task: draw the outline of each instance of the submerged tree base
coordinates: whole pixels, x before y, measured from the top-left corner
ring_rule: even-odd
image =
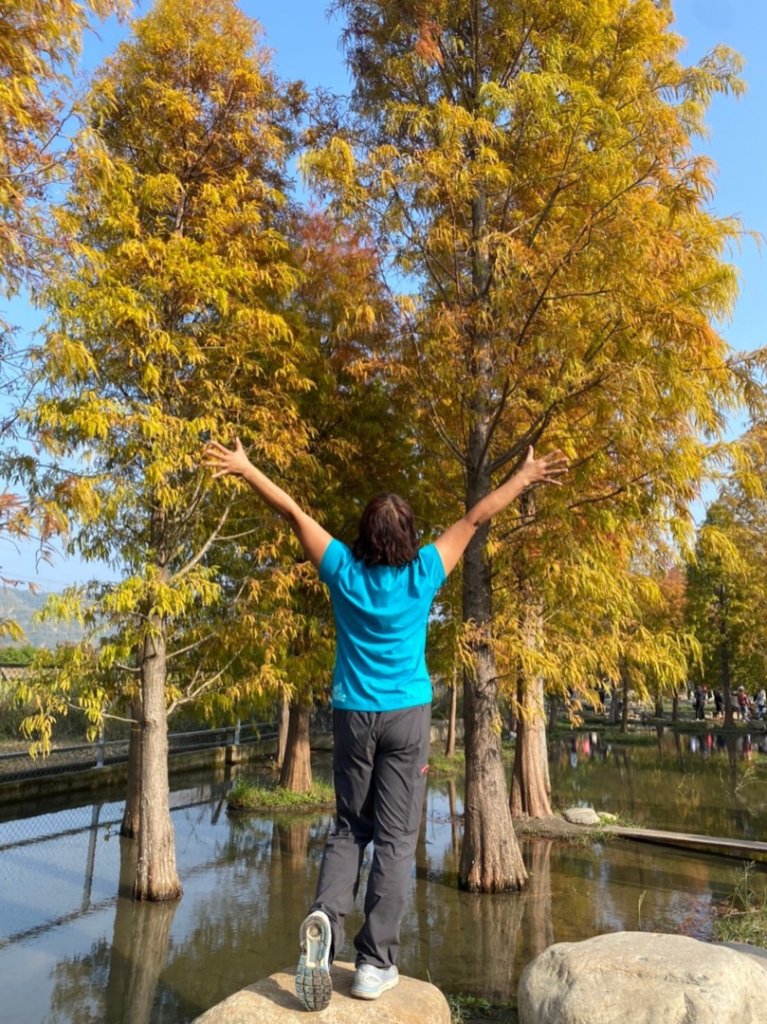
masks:
[[[228,812],[269,811],[303,811],[321,808],[333,808],[335,804],[335,794],[332,786],[322,782],[315,782],[310,790],[304,793],[297,793],[281,786],[262,786],[241,777],[235,783],[227,796]]]

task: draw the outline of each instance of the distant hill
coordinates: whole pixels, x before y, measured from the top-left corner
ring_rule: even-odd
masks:
[[[0,619],[12,619],[24,630],[25,636],[17,645],[29,644],[38,647],[55,648],[59,643],[78,642],[83,635],[80,627],[73,624],[47,621],[42,623],[33,622],[33,617],[44,605],[49,593],[40,591],[34,593],[22,587],[0,587]],[[7,638],[1,638],[0,643],[9,645],[13,643]]]

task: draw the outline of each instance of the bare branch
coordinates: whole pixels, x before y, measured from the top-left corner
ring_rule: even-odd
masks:
[[[228,517],[234,501],[234,494],[229,499],[229,500],[219,521],[211,534],[196,555],[191,559],[171,577],[171,582],[176,582],[193,569],[202,559],[215,541]]]

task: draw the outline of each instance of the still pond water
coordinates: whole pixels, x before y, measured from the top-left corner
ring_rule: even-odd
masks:
[[[232,992],[295,961],[297,927],[312,898],[330,817],[325,814],[306,819],[228,818],[223,800],[232,778],[209,774],[176,778],[172,798],[178,865],[185,891],[181,902],[166,906],[140,906],[119,895],[121,874],[129,873],[131,845],[118,837],[121,802],[36,807],[26,818],[0,822],[0,1018],[1,1024],[185,1024]],[[627,842],[565,844],[529,839],[522,847],[532,880],[524,893],[476,897],[457,891],[455,880],[460,841],[460,787],[435,778],[431,783],[405,922],[400,963],[406,973],[430,980],[446,992],[472,994],[500,1003],[513,995],[523,965],[549,944],[619,929],[682,931],[704,938],[710,935],[712,907],[732,891],[742,863]],[[767,831],[767,754],[754,743],[696,745],[694,737],[652,736],[642,743],[604,745],[596,735],[582,734],[554,743],[551,753],[552,782],[557,806],[581,803],[620,813],[641,825],[764,839]],[[755,884],[763,889],[767,876],[757,872]],[[317,761],[318,772],[327,772],[327,762]]]

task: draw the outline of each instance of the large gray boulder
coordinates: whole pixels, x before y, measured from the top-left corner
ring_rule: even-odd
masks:
[[[450,1024],[450,1009],[443,994],[431,984],[400,975],[399,984],[374,1002],[351,998],[350,991],[354,970],[353,964],[337,962],[332,965],[333,996],[329,1005],[324,1011],[310,1013],[303,1009],[296,997],[294,970],[279,972],[235,994],[207,1011],[195,1020],[194,1024],[309,1024],[313,1022],[329,1024]]]
[[[714,945],[683,936],[652,933],[617,932],[574,943],[561,943],[550,946],[524,969],[518,985],[519,1024],[636,1024],[766,1024],[767,1018],[767,962],[724,946]]]

